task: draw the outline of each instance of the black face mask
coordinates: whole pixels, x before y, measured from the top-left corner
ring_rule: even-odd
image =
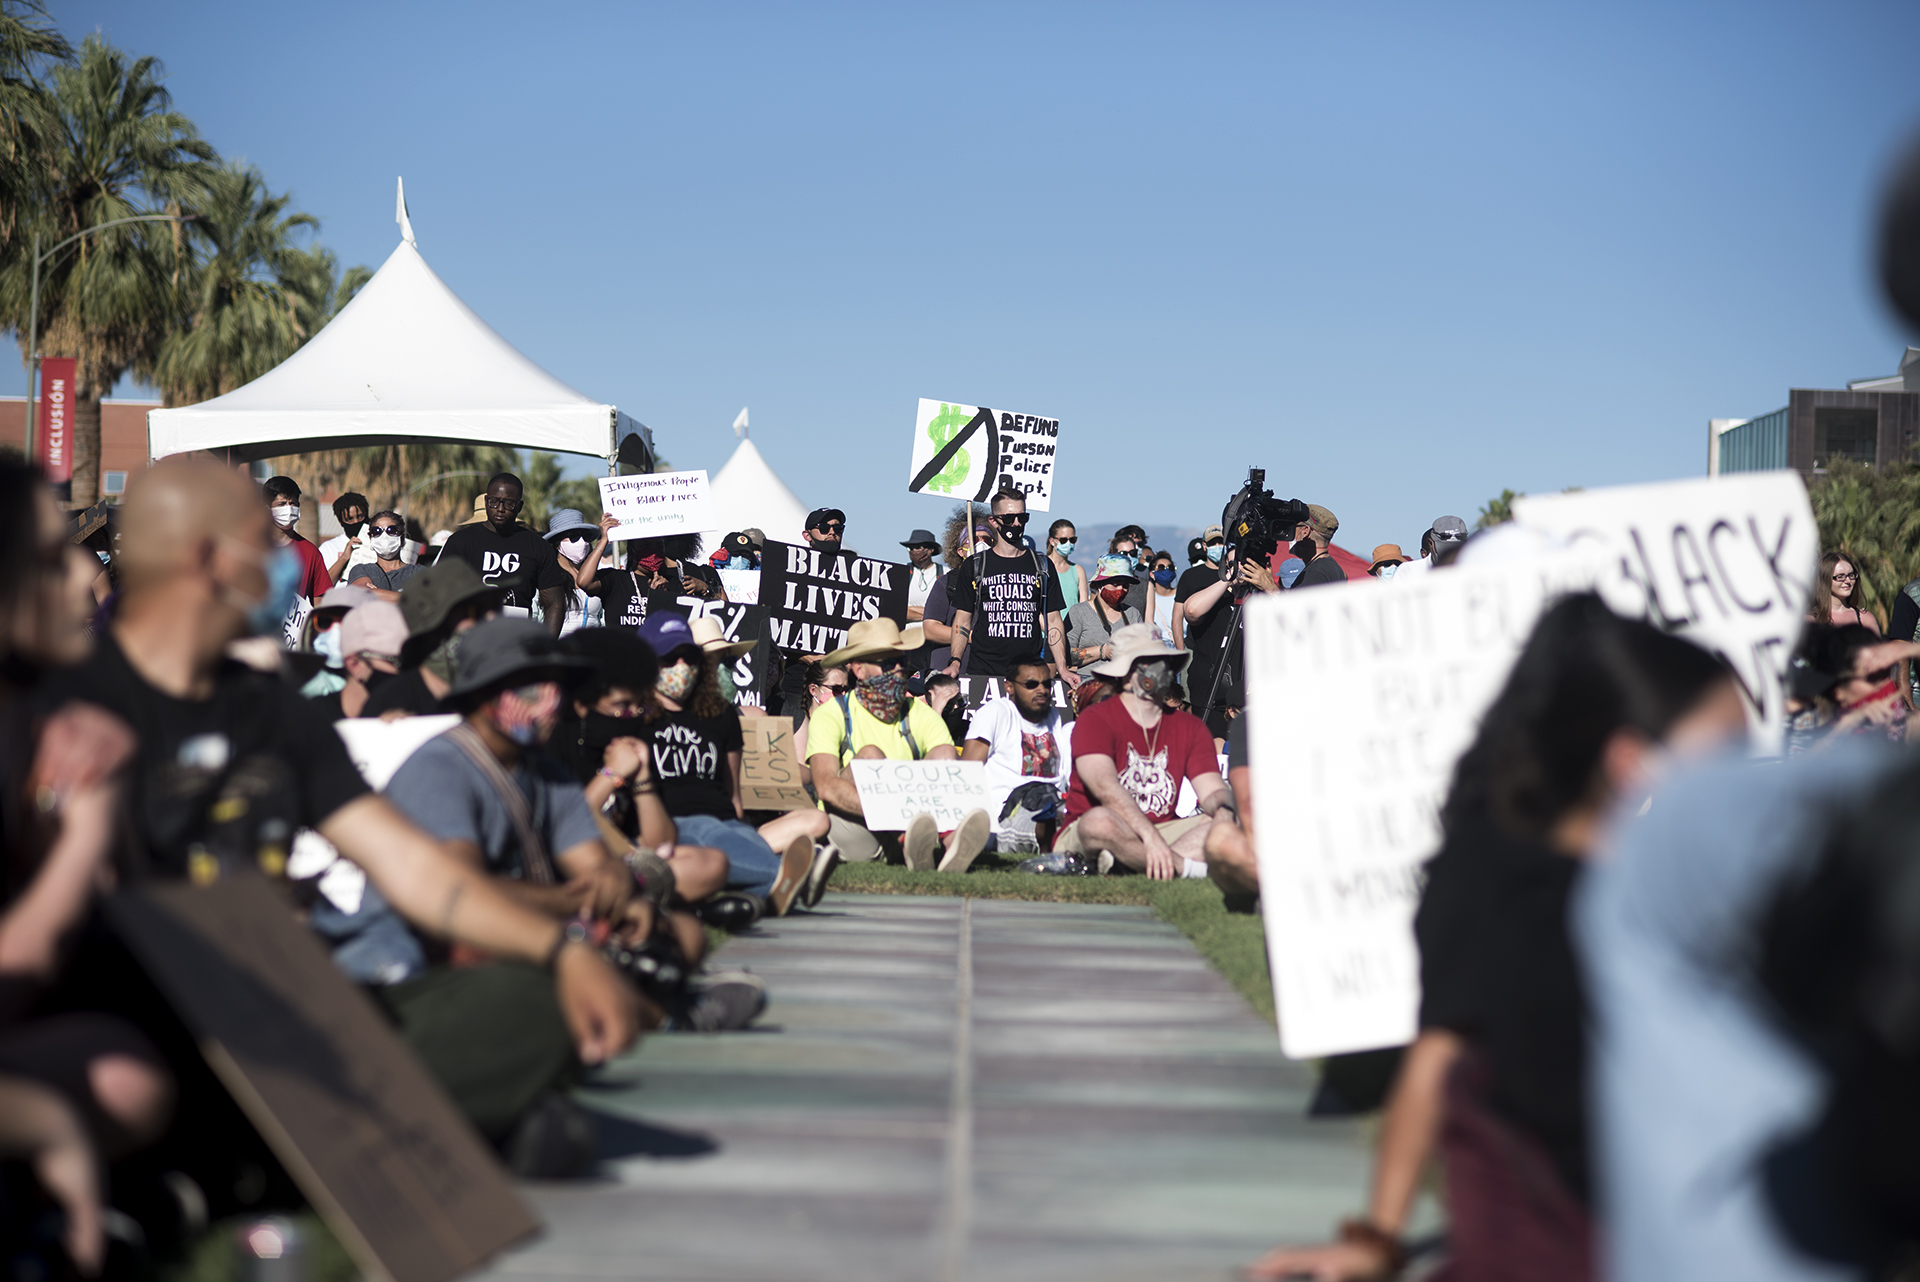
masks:
[[[580,741],[587,747],[602,753],[615,738],[626,737],[637,737],[641,729],[640,719],[615,717],[597,712],[589,712],[580,722]]]
[[[346,535],[350,537],[358,537],[367,522],[361,521],[360,522],[344,523],[342,527]]]
[[[387,672],[374,667],[369,672],[363,684],[369,695],[377,691],[388,682],[396,678],[397,674]]]
[[[1317,546],[1310,536],[1291,545],[1289,549],[1292,554],[1304,561],[1311,561],[1317,554]]]

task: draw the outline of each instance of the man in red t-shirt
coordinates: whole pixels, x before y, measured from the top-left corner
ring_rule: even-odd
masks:
[[[1222,781],[1212,735],[1198,716],[1169,706],[1180,697],[1177,679],[1190,657],[1188,651],[1171,649],[1155,637],[1151,624],[1125,626],[1112,634],[1113,657],[1089,670],[1121,681],[1121,693],[1088,709],[1074,723],[1071,742],[1073,767],[1067,798],[1066,827],[1053,848],[1076,856],[1109,851],[1118,862],[1157,879],[1207,876],[1204,845],[1210,818],[1220,812],[1235,814],[1230,793]],[[1173,818],[1182,781],[1190,781],[1203,813],[1184,819]]]
[[[317,548],[294,528],[299,518],[301,491],[294,479],[275,475],[262,484],[262,492],[273,520],[272,536],[277,545],[290,546],[301,559],[302,568],[297,593],[315,606],[332,585],[326,565]]]

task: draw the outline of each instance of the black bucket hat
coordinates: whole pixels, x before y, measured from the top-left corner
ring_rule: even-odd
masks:
[[[501,618],[479,623],[461,637],[455,679],[448,692],[450,697],[464,696],[509,684],[523,684],[541,680],[567,680],[589,668],[589,661],[563,651],[544,626],[529,619]]]

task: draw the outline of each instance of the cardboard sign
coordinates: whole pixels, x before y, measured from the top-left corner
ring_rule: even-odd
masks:
[[[750,717],[742,717],[744,744],[741,769],[741,791],[743,808],[749,811],[788,811],[813,807],[814,800],[803,787],[803,768],[796,758],[791,721],[785,717]]]
[[[1798,473],[1782,470],[1519,499],[1514,503],[1515,522],[1583,548],[1603,550],[1609,567],[1596,586],[1613,610],[1684,637],[1724,658],[1737,677],[1747,706],[1756,753],[1778,755],[1784,734],[1784,675],[1804,624],[1820,554],[1819,531]]]
[[[713,602],[701,602],[690,617],[711,617],[720,623],[725,639],[734,642],[752,640],[755,648],[723,663],[735,686],[736,707],[764,709],[773,677],[773,656],[766,612],[756,605]]]
[[[352,718],[334,722],[334,728],[346,746],[350,758],[370,787],[382,790],[402,764],[422,745],[459,724],[461,718],[454,714],[427,716],[411,716],[388,722],[373,718]]]
[[[788,654],[825,654],[844,646],[848,629],[858,621],[885,617],[905,626],[910,566],[862,557],[846,551],[824,556],[818,549],[769,541],[762,558],[759,606],[767,612],[773,648]]]
[[[910,492],[985,503],[1003,484],[1026,494],[1029,511],[1048,512],[1059,426],[1057,419],[921,398],[915,418],[909,485]]]
[[[1294,1059],[1403,1044],[1414,1037],[1419,993],[1417,952],[1410,928],[1422,885],[1421,867],[1440,847],[1439,813],[1455,766],[1545,605],[1563,592],[1588,588],[1601,574],[1597,557],[1562,554],[1480,567],[1460,566],[1387,587],[1370,580],[1256,597],[1245,608],[1250,764],[1258,799],[1256,834],[1266,934],[1283,1052]]]
[[[705,469],[629,476],[597,478],[603,512],[614,515],[621,522],[609,534],[615,540],[639,539],[688,532],[700,532],[712,528],[708,475]]]
[[[471,1270],[540,1227],[491,1152],[367,997],[338,971],[316,937],[294,920],[290,906],[262,877],[243,869],[207,887],[147,882],[119,892],[106,903],[110,920],[196,1035],[209,1065],[368,1277],[405,1282],[442,1282]]]
[[[956,828],[970,811],[987,808],[989,801],[983,762],[854,759],[851,764],[853,780],[860,795],[867,828],[873,831],[903,831],[912,815],[932,814],[942,832]]]

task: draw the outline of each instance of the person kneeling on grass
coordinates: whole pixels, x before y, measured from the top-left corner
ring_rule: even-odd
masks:
[[[1109,871],[1113,861],[1157,879],[1207,877],[1204,845],[1211,817],[1235,809],[1220,774],[1211,734],[1195,714],[1170,708],[1179,695],[1178,678],[1190,656],[1188,651],[1174,650],[1155,637],[1150,623],[1119,628],[1112,636],[1113,658],[1092,666],[1092,673],[1121,680],[1120,694],[1085,710],[1073,724],[1072,775],[1067,797],[1066,827],[1058,836],[1053,850],[1085,858],[1099,852],[1099,872]],[[1173,817],[1182,781],[1190,781],[1203,813],[1183,819]]]
[[[845,694],[814,708],[809,735],[809,768],[815,791],[831,819],[831,840],[848,859],[872,861],[881,855],[880,840],[864,827],[864,810],[849,766],[852,759],[953,760],[959,756],[943,718],[908,692],[908,666],[923,640],[920,626],[911,624],[904,632],[885,618],[853,624],[845,647],[822,658],[823,668],[845,666],[854,683],[851,700]],[[948,837],[938,870],[963,873],[985,847],[993,831],[990,816],[983,809],[971,811]],[[903,837],[903,859],[909,870],[932,870],[943,838],[930,814],[914,815]]]
[[[659,675],[640,700],[639,733],[647,739],[662,800],[684,842],[721,849],[729,863],[728,887],[763,899],[770,915],[783,916],[804,891],[807,906],[817,903],[838,860],[831,848],[815,853],[815,841],[828,835],[827,816],[816,810],[796,810],[756,828],[745,821],[739,781],[744,742],[739,711],[720,693],[718,663],[752,646],[751,642],[729,644],[709,651],[698,641],[686,616],[664,611],[651,614],[639,627],[639,637],[659,658]]]

